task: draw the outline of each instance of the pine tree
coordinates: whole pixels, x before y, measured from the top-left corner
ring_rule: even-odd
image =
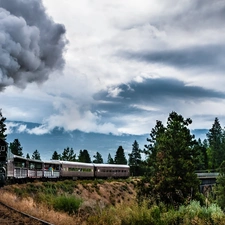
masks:
[[[114,159],[114,163],[117,164],[122,164],[126,165],[127,164],[127,160],[125,156],[123,147],[121,146],[119,146],[116,152],[115,158]]]
[[[90,155],[89,154],[87,150],[80,150],[79,154],[78,159],[79,162],[90,163],[91,163]]]
[[[35,150],[32,155],[32,159],[37,160],[41,160],[40,154],[38,150]]]
[[[160,137],[160,136],[164,134],[166,128],[164,126],[161,121],[157,120],[156,123],[155,127],[151,129],[150,138],[147,138],[147,142],[148,140],[149,144],[145,145],[144,154],[145,154],[147,159],[146,162],[148,169],[149,173],[154,172],[154,168],[158,166],[155,165],[156,161],[157,153],[157,145],[158,145],[157,141]]]
[[[132,151],[129,155],[128,153],[129,158],[128,163],[129,167],[130,165],[130,170],[131,174],[135,176],[139,175],[140,168],[141,162],[141,150],[139,149],[139,145],[137,141],[135,140],[132,146],[133,146]]]
[[[204,170],[208,169],[208,163],[207,146],[203,143],[202,143],[200,138],[199,137],[198,141],[194,147],[198,154],[196,158],[194,159],[196,162],[196,170]]]
[[[30,159],[30,157],[29,153],[27,153],[26,158],[29,159]]]
[[[212,126],[212,127],[207,134],[207,136],[209,144],[211,159],[212,160],[211,163],[213,169],[215,169],[219,168],[221,163],[225,160],[225,150],[222,149],[222,146],[223,132],[218,118],[216,117]]]
[[[4,140],[5,142],[7,135],[6,133],[5,135],[6,130],[7,130],[5,122],[6,118],[4,116],[3,118],[2,111],[0,108],[0,139]]]
[[[67,147],[67,149],[66,147],[60,157],[61,160],[66,161],[76,161],[76,154],[74,152],[73,148],[71,148]]]
[[[93,160],[93,163],[103,163],[103,159],[101,154],[98,152],[97,151],[96,155],[92,156],[96,159]]]
[[[114,164],[114,162],[113,158],[112,158],[110,153],[109,152],[108,157],[107,163],[110,164]]]
[[[69,147],[66,148],[65,147],[60,157],[60,160],[64,161],[68,161],[69,151]]]
[[[17,139],[13,139],[15,140],[11,143],[10,143],[9,147],[11,151],[14,155],[23,156],[22,148],[23,149],[21,146],[21,144],[19,140]]]
[[[70,148],[70,150],[68,156],[68,161],[76,161],[76,154],[74,152],[73,148]]]
[[[52,156],[51,160],[59,160],[60,158],[60,154],[57,153],[57,151],[54,151]]]
[[[155,127],[150,135],[150,139],[147,140],[151,142],[145,151],[150,159],[149,162],[153,162],[149,176],[146,176],[143,182],[147,181],[148,185],[140,185],[140,193],[144,194],[149,196],[157,202],[162,202],[176,206],[184,203],[192,198],[198,199],[199,195],[199,181],[195,172],[195,164],[192,160],[198,155],[194,146],[196,143],[194,136],[190,134],[188,127],[192,122],[189,118],[185,120],[182,116],[177,114],[176,112],[171,112],[167,121],[167,127],[164,127],[161,122],[157,121],[156,127]]]

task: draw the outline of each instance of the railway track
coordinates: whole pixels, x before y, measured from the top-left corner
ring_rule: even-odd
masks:
[[[1,202],[0,203],[0,224],[3,225],[54,225],[50,223],[37,218],[19,211]]]

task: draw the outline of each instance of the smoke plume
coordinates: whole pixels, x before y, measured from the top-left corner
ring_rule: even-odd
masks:
[[[65,63],[63,57],[63,53],[67,42],[65,38],[65,29],[64,25],[55,23],[47,14],[41,0],[0,0],[0,92],[6,87],[10,85],[15,85],[22,88],[26,87],[27,83],[34,82],[41,83],[48,79],[50,72],[54,70],[62,69]]]

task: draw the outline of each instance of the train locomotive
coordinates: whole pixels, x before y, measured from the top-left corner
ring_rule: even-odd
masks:
[[[10,150],[6,141],[0,139],[0,186],[3,186],[7,183],[20,183],[39,179],[42,180],[74,179],[105,178],[128,178],[130,174],[130,168],[128,165],[108,164],[100,164],[88,163],[65,161],[57,160],[41,161],[37,160],[29,159],[19,156],[12,154]]]

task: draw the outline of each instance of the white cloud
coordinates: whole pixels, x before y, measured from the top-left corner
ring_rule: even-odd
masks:
[[[10,122],[6,122],[5,124],[7,129],[6,132],[6,134],[9,134],[13,133],[14,129],[14,128],[18,126],[18,123]]]

